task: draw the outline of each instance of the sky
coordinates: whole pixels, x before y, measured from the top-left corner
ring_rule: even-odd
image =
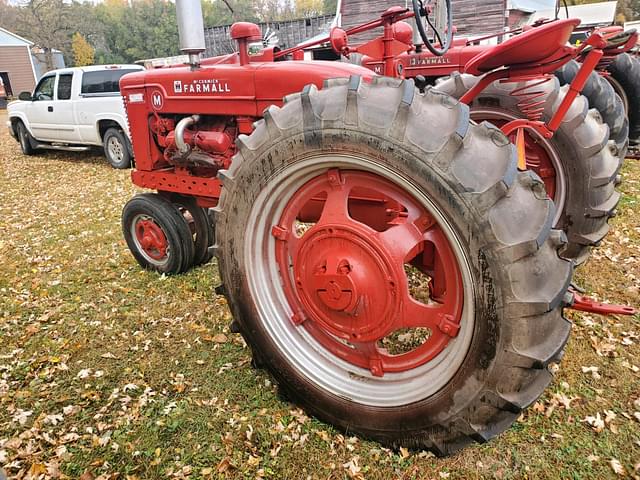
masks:
[[[510,7],[513,4],[525,9],[530,10],[544,10],[549,9],[554,7],[556,3],[556,0],[509,0],[508,3]]]

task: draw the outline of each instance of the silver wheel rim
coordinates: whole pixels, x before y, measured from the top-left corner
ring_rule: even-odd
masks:
[[[110,158],[118,163],[122,162],[124,158],[124,152],[123,147],[120,141],[116,137],[112,136],[107,140],[107,147],[109,154]]]
[[[249,288],[264,330],[281,353],[295,369],[322,390],[357,403],[377,407],[393,407],[411,404],[428,398],[445,386],[456,373],[466,357],[473,335],[475,322],[471,271],[458,237],[437,206],[408,179],[384,165],[354,156],[341,156],[333,155],[308,158],[297,162],[276,173],[254,203],[246,228],[248,240],[244,247],[243,257]],[[458,336],[450,342],[442,352],[429,362],[415,369],[399,373],[387,373],[382,377],[374,377],[369,370],[357,367],[340,359],[324,348],[303,328],[295,326],[290,320],[292,312],[283,290],[275,256],[275,241],[270,228],[276,223],[292,195],[306,182],[329,169],[335,167],[372,172],[400,185],[425,207],[437,219],[451,246],[458,261],[463,280],[464,304]]]
[[[528,133],[538,142],[539,142],[547,153],[556,172],[555,191],[555,198],[553,199],[555,207],[555,215],[553,221],[553,225],[557,225],[562,217],[566,200],[567,186],[567,182],[565,170],[558,156],[549,139],[546,139],[533,130],[528,130]],[[474,121],[478,118],[489,121],[495,119],[511,121],[521,118],[509,112],[501,110],[472,108],[471,113],[471,117]]]
[[[134,216],[130,225],[130,234],[137,250],[143,257],[146,261],[155,266],[160,267],[164,267],[169,262],[171,251],[170,246],[167,242],[166,254],[164,260],[159,260],[155,259],[149,255],[139,241],[136,230],[136,226],[139,221],[151,221],[157,224],[153,218],[148,215],[142,214],[138,214]]]

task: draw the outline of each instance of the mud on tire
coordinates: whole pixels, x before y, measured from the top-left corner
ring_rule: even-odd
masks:
[[[590,248],[599,244],[609,231],[608,221],[614,214],[620,195],[615,189],[619,181],[618,173],[620,166],[615,143],[609,140],[609,131],[597,110],[589,108],[587,99],[580,95],[573,103],[554,137],[545,142],[555,154],[556,168],[556,206],[558,210],[554,223],[555,227],[564,231],[569,241],[561,254],[581,265],[588,257]],[[518,105],[519,99],[511,93],[516,89],[524,87],[525,83],[502,83],[496,82],[484,90],[471,104],[472,118],[487,119],[487,112],[498,117],[505,114],[514,118],[524,117]],[[568,85],[560,86],[559,81],[554,79],[533,89],[546,92],[543,120],[548,120],[558,108],[568,89]],[[476,76],[455,74],[449,78],[439,80],[435,88],[459,98],[479,80]]]
[[[551,229],[554,209],[539,178],[531,172],[517,173],[514,148],[500,131],[488,124],[471,124],[467,107],[432,89],[421,95],[411,82],[376,77],[370,85],[354,77],[327,81],[321,91],[310,85],[301,93],[288,96],[282,108],[270,107],[250,137],[239,137],[239,150],[230,169],[219,173],[224,186],[216,214],[216,253],[225,295],[238,328],[253,351],[254,357],[272,373],[287,397],[324,421],[375,439],[389,446],[428,448],[440,455],[450,454],[472,442],[484,442],[508,428],[521,412],[541,394],[552,378],[546,366],[560,359],[571,328],[562,315],[563,300],[572,274],[572,263],[557,256],[565,241],[564,233]],[[452,246],[463,280],[464,300],[459,333],[437,357],[416,369],[379,375],[339,358],[313,340],[311,324],[292,322],[293,307],[282,292],[289,272],[278,272],[273,227],[297,193],[330,170],[342,172],[343,176],[372,176],[397,186],[430,211]]]

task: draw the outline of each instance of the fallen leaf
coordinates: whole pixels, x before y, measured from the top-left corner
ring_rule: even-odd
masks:
[[[218,344],[226,343],[228,340],[227,336],[223,334],[217,334],[212,337],[212,341],[215,343],[220,343]]]
[[[595,417],[591,416],[588,416],[583,420],[591,426],[593,430],[599,433],[603,431],[605,427],[605,423],[602,419],[600,413],[598,412]]]
[[[26,411],[18,408],[13,416],[13,422],[17,422],[21,425],[25,425],[27,421],[29,416],[33,415],[33,411]]]
[[[355,456],[347,462],[343,464],[343,468],[347,469],[347,473],[351,478],[360,480],[364,478],[361,473],[361,468],[359,465],[359,457]]]
[[[588,367],[582,366],[581,369],[583,373],[591,373],[592,378],[595,380],[599,380],[601,377],[599,373],[599,368],[595,366],[590,366]]]
[[[235,469],[235,467],[231,462],[231,461],[229,457],[224,457],[218,464],[216,468],[217,473],[222,473]]]
[[[617,459],[613,458],[611,458],[609,463],[612,469],[618,476],[622,476],[626,475],[626,471],[623,465]]]
[[[29,469],[28,474],[31,478],[37,478],[39,475],[47,473],[47,469],[45,465],[41,463],[33,463]]]

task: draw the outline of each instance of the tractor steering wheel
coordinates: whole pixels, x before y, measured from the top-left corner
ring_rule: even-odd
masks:
[[[417,29],[424,44],[431,53],[437,56],[442,56],[448,51],[452,43],[453,31],[453,24],[451,0],[446,0],[439,2],[439,7],[445,6],[447,11],[446,31],[442,32],[438,30],[429,16],[433,11],[435,6],[431,4],[433,0],[412,0],[413,10],[416,22]],[[434,39],[428,37],[426,27],[428,26],[433,31]],[[439,49],[433,45],[439,43]]]

